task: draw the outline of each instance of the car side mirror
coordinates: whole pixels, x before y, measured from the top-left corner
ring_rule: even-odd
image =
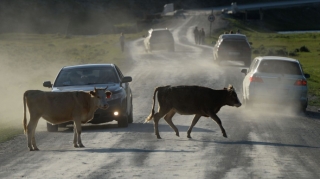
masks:
[[[130,76],[126,76],[122,78],[121,83],[125,83],[130,82],[132,81],[132,77]]]
[[[304,74],[305,78],[310,78],[310,75],[308,74]]]
[[[244,73],[246,75],[248,71],[247,69],[243,69],[242,68],[241,73]]]
[[[52,87],[51,81],[44,81],[43,83],[43,87],[53,88]]]

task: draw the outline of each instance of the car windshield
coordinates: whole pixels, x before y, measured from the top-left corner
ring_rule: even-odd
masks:
[[[274,73],[279,74],[296,75],[301,75],[302,73],[301,71],[298,63],[294,62],[279,60],[264,60],[263,62],[262,60],[258,68],[258,71],[264,73]]]
[[[56,80],[54,85],[55,87],[72,86],[87,85],[98,84],[119,83],[119,79],[117,74],[113,67],[102,67],[100,68],[81,68],[67,69],[63,69],[59,74]]]

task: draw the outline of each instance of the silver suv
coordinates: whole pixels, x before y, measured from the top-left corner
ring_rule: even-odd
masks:
[[[251,42],[249,42],[246,36],[242,34],[224,34],[219,36],[219,38],[214,46],[213,51],[213,58],[215,63],[220,64],[221,61],[243,61],[245,66],[249,66],[251,63]]]
[[[162,28],[160,29],[151,29],[148,31],[148,35],[145,37],[144,41],[144,45],[147,52],[151,52],[154,50],[162,50],[175,51],[174,39],[172,33],[166,28]]]

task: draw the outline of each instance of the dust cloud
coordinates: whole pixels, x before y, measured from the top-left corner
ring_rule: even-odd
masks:
[[[117,13],[113,13],[115,10],[106,11],[102,11],[103,8],[108,8],[108,3],[101,6],[98,4],[81,4],[81,2],[52,2],[35,3],[33,2],[22,1],[17,4],[15,2],[3,1],[0,7],[0,19],[4,25],[0,27],[0,92],[2,96],[0,103],[0,125],[12,127],[22,128],[23,110],[23,94],[26,90],[33,89],[48,91],[51,89],[41,86],[44,81],[53,81],[60,69],[64,66],[95,62],[101,62],[101,59],[97,59],[91,54],[86,54],[78,51],[73,53],[83,53],[84,55],[77,59],[72,59],[66,48],[68,44],[63,47],[56,46],[63,40],[67,43],[69,35],[94,35],[104,33],[114,33],[113,25],[121,22],[130,20],[132,14],[128,13],[124,10],[116,9]],[[81,39],[76,42],[86,43],[86,39]],[[29,115],[27,112],[27,117],[29,120]]]
[[[31,89],[46,90],[50,89],[42,87],[42,82],[48,80],[53,81],[58,72],[61,67],[59,63],[55,64],[51,62],[47,63],[47,65],[40,66],[36,64],[30,63],[22,62],[15,58],[11,58],[10,55],[6,55],[0,54],[0,61],[1,64],[0,69],[0,82],[1,80],[0,93],[2,94],[2,98],[0,102],[0,126],[8,126],[17,127],[22,129],[23,109],[23,93],[27,90]],[[29,119],[29,116],[26,117]]]

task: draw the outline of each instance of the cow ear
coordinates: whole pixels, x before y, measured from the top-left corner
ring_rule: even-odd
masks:
[[[109,91],[107,91],[106,94],[106,96],[108,99],[111,98],[112,93]]]
[[[230,83],[228,87],[229,90],[233,90],[233,87]]]
[[[95,96],[96,92],[95,94],[95,91],[90,91],[90,94],[93,96]]]

